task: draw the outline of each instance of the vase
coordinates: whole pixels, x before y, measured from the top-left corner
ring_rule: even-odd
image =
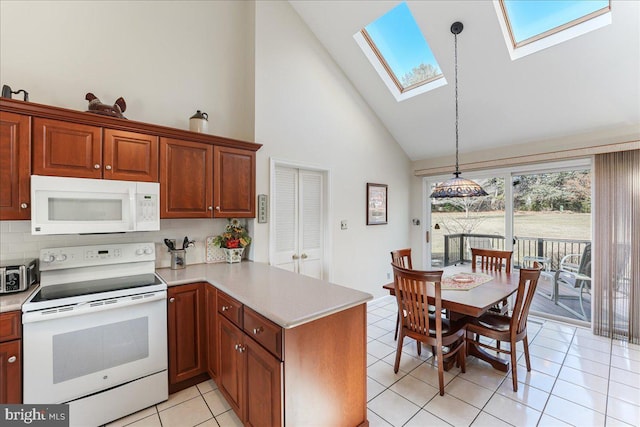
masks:
[[[227,263],[237,263],[241,262],[244,251],[244,247],[239,247],[241,248],[223,248],[225,255],[225,259]]]

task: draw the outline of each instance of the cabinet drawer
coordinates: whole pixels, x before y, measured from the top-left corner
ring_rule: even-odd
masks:
[[[217,306],[217,311],[226,318],[232,322],[240,328],[242,328],[243,314],[243,305],[239,302],[231,297],[220,291],[218,291]]]
[[[0,313],[0,342],[2,342],[21,338],[21,311],[11,311],[13,312]]]
[[[282,328],[262,316],[249,308],[244,308],[244,332],[260,344],[267,350],[277,357],[282,361]]]

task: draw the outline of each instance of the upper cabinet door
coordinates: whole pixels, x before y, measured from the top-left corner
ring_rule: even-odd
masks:
[[[214,186],[213,190],[214,198],[214,217],[222,218],[235,217],[255,217],[255,181],[256,155],[255,151],[218,146],[214,146],[214,176],[213,180]]]
[[[0,220],[11,220],[30,219],[30,178],[31,170],[30,129],[30,117],[13,113],[3,112],[0,115]]]
[[[103,175],[104,179],[139,181],[158,182],[158,137],[146,134],[114,130],[110,129],[104,129],[104,158]]]
[[[165,138],[160,138],[160,158],[161,218],[208,218],[212,217],[213,206],[212,201],[212,169],[213,145]]]
[[[87,178],[102,178],[102,141],[101,137],[102,131],[100,127],[72,123],[49,119],[35,118],[34,123],[33,148],[33,173],[37,175],[50,175]]]

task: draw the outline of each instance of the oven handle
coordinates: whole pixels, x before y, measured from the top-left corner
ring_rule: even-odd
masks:
[[[22,323],[24,324],[63,318],[104,311],[119,308],[149,303],[167,299],[167,291],[152,292],[154,293],[141,294],[98,301],[92,301],[64,307],[45,309],[37,311],[22,313]]]

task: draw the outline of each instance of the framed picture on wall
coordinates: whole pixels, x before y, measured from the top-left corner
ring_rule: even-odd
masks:
[[[367,225],[376,225],[387,224],[388,218],[387,210],[388,204],[387,202],[388,198],[388,186],[384,184],[367,183]]]

